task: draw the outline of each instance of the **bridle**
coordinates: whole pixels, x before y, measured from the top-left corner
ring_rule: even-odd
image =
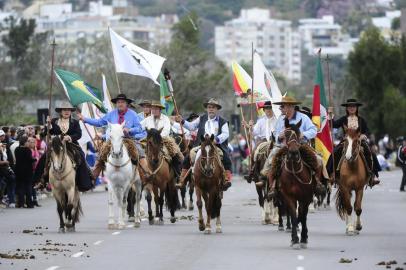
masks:
[[[287,172],[293,175],[298,182],[304,185],[308,185],[312,184],[313,180],[313,175],[311,172],[310,168],[302,159],[300,153],[300,151],[298,151],[298,157],[300,157],[296,160],[290,159],[289,161],[287,156],[285,156],[284,161],[284,167]],[[308,168],[310,172],[310,181],[307,183],[302,181],[302,180],[299,176],[303,171],[304,166],[308,167]],[[299,144],[297,140],[297,136],[295,132],[293,131],[292,131],[289,137],[286,138],[286,143],[288,147],[288,151],[289,150],[289,146],[292,142],[293,143]],[[295,168],[294,163],[299,164],[299,169],[295,170]],[[288,169],[288,161],[291,165],[293,169]]]
[[[50,154],[50,159],[52,167],[53,170],[55,174],[59,176],[59,179],[56,180],[63,180],[67,175],[71,173],[71,172],[74,168],[73,163],[71,170],[70,170],[64,174],[63,174],[66,168],[66,158],[67,156],[66,143],[63,143],[62,151],[59,155],[63,154],[62,155],[62,157],[59,168],[56,167],[55,164],[53,157]],[[52,152],[56,155],[55,151],[52,148]]]
[[[351,158],[349,159],[344,159],[346,160],[350,163],[351,163],[357,160],[359,156],[361,151],[360,149],[361,145],[361,141],[360,140],[356,140],[356,146],[353,150],[352,148]],[[343,153],[345,154],[349,146],[349,142],[347,138],[346,141],[346,143],[344,149],[343,148]],[[347,136],[348,138],[348,135]]]
[[[218,160],[218,156],[216,153],[214,146],[210,144],[206,144],[209,145],[213,150],[214,148],[214,154],[210,156],[211,155],[206,156],[202,155],[200,156],[199,167],[202,173],[207,177],[213,177],[215,172],[215,161]],[[211,173],[207,170],[206,170],[204,165],[203,163],[204,159],[206,164],[211,169]],[[203,148],[207,145],[203,145],[202,144],[201,149],[205,149]]]
[[[123,149],[124,147],[124,142],[122,141],[120,146],[120,150],[118,154],[115,154],[112,148],[110,154],[110,155],[112,159],[119,159],[123,157],[124,153]],[[123,167],[130,163],[131,159],[130,156],[127,161],[126,161],[121,164],[116,164],[112,163],[108,158],[108,161],[107,162],[117,170],[118,170]],[[113,144],[112,147],[113,148]]]
[[[163,145],[161,145],[158,155],[158,165],[156,169],[150,173],[151,177],[156,175],[162,167],[164,162],[163,151]],[[149,144],[150,145],[149,141],[147,141],[146,148],[147,148],[146,151],[148,153],[150,153],[149,148],[150,148]],[[150,155],[148,155],[148,159],[149,163],[153,163],[150,161],[152,161]]]

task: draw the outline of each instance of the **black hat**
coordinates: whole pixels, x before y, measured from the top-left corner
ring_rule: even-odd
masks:
[[[266,109],[272,109],[272,102],[270,101],[266,101],[261,107],[261,108]]]
[[[69,110],[73,112],[74,111],[76,111],[76,108],[73,107],[70,102],[66,101],[63,101],[60,106],[56,107],[55,110],[58,114],[59,113],[63,110]]]
[[[127,101],[128,104],[132,103],[133,101],[132,99],[128,98],[127,97],[125,94],[118,94],[115,98],[111,99],[111,102],[115,104],[118,100],[123,100]]]
[[[353,99],[347,99],[347,102],[340,105],[345,107],[352,106],[356,106],[358,107],[363,105],[363,104],[359,102],[355,99],[351,98]]]

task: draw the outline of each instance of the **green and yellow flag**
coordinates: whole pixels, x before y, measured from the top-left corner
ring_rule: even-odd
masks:
[[[172,115],[174,108],[174,103],[172,99],[172,97],[168,88],[168,86],[164,76],[161,71],[159,76],[160,84],[160,100],[161,104],[165,107],[162,112],[166,115]]]
[[[73,107],[83,103],[90,102],[94,104],[101,112],[106,113],[107,111],[103,104],[103,95],[102,91],[88,84],[82,80],[80,76],[72,72],[60,69],[55,69],[55,73],[57,77],[61,83]]]

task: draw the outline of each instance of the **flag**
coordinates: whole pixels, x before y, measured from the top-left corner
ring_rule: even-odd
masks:
[[[101,111],[105,113],[106,111],[100,98],[102,94],[100,90],[86,83],[82,80],[80,76],[72,72],[67,71],[60,69],[55,69],[55,73],[57,77],[61,83],[64,89],[66,94],[69,99],[72,106],[78,106],[78,105],[86,102],[90,102],[96,105]]]
[[[109,29],[113,53],[116,70],[116,72],[120,73],[124,73],[146,77],[151,79],[155,83],[159,85],[157,79],[160,73],[163,63],[166,59],[158,55],[154,54],[135,45],[130,42],[119,35],[110,28]]]
[[[81,137],[78,141],[79,145],[81,146],[85,153],[86,153],[86,147],[85,147],[87,143],[92,141],[92,138],[94,138],[96,134],[95,129],[94,127],[84,123],[83,121],[80,121],[80,127],[82,132],[82,136]],[[81,113],[84,117],[89,118],[93,118],[90,111],[93,104],[88,103],[84,103],[82,107]]]
[[[251,88],[252,83],[252,79],[248,74],[238,63],[234,62],[232,62],[232,68],[233,76],[232,81],[233,79],[233,87],[235,92],[237,96],[242,96],[242,95],[247,93],[247,90]]]
[[[333,147],[332,144],[329,124],[327,116],[327,111],[328,105],[325,93],[323,77],[320,55],[317,59],[316,68],[316,76],[314,88],[313,104],[312,115],[312,122],[317,126],[318,132],[315,141],[315,146],[316,150],[322,157],[324,164],[326,164],[328,159],[332,152]]]
[[[168,86],[164,76],[161,71],[159,76],[160,84],[160,101],[161,103],[165,108],[163,112],[166,116],[167,115],[171,116],[174,109],[174,103],[172,99],[172,97],[168,88]]]
[[[254,52],[253,63],[253,74],[254,86],[253,84],[254,91],[254,95],[257,101],[269,101],[269,100],[273,103],[282,100],[282,95],[275,79],[272,73],[267,70],[261,59],[260,55],[256,52]],[[279,117],[281,114],[278,104],[272,106],[275,117]]]
[[[114,108],[111,102],[111,97],[109,93],[109,91],[107,87],[106,79],[104,74],[102,74],[102,100],[101,98],[104,107],[108,113],[109,112],[113,110],[114,110]],[[100,118],[104,116],[106,114],[102,112],[99,109],[93,105],[92,106],[93,113],[95,118]]]

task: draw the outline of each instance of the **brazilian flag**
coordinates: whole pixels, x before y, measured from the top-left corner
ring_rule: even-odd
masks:
[[[84,82],[82,78],[78,75],[72,72],[60,69],[55,69],[55,73],[57,77],[60,81],[63,86],[72,106],[77,106],[83,103],[90,102],[94,104],[102,113],[107,113],[107,109],[103,106],[103,95],[102,91]]]

